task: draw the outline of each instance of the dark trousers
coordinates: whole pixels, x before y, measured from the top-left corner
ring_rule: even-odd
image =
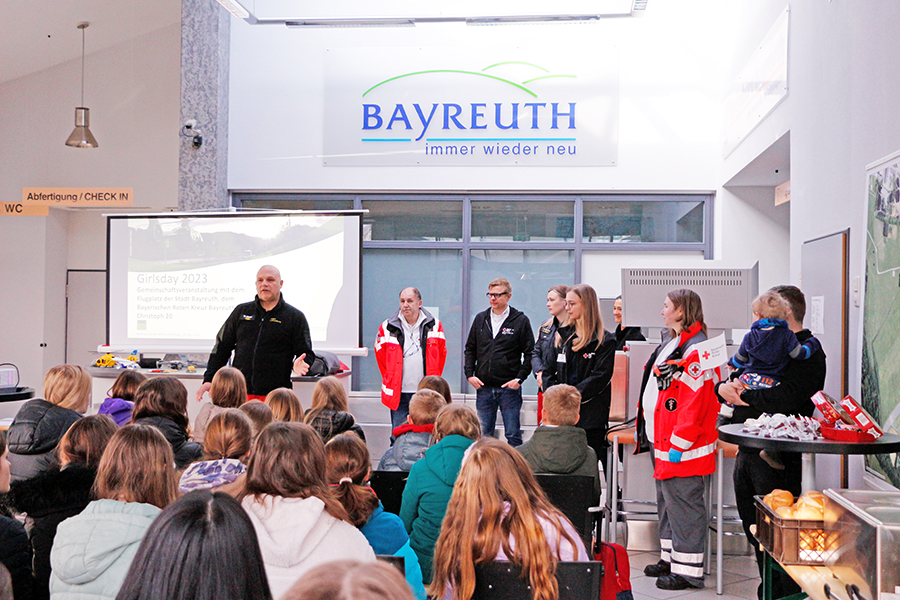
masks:
[[[759,450],[741,447],[737,457],[734,472],[734,483],[737,507],[745,533],[750,544],[755,549],[761,580],[763,569],[763,551],[759,551],[759,544],[750,531],[750,526],[756,523],[756,510],[753,495],[765,495],[775,489],[788,490],[796,496],[800,495],[802,478],[801,455],[794,453],[781,453],[780,458],[785,467],[784,471],[773,469],[759,456]],[[799,592],[801,588],[788,575],[778,572],[772,572],[773,598],[780,598]],[[758,598],[762,598],[762,583],[758,590]]]
[[[707,539],[708,519],[705,498],[710,476],[690,476],[656,480],[657,502],[661,551],[661,559],[670,562],[672,573],[683,577],[696,586],[702,586],[704,579],[703,565]]]
[[[520,422],[520,414],[522,403],[522,395],[521,388],[515,390],[508,388],[483,386],[476,391],[476,408],[482,427],[482,435],[493,436],[495,432],[496,416],[498,407],[502,416],[505,435],[509,444],[514,447],[523,444]]]
[[[407,423],[407,418],[409,414],[409,404],[414,393],[401,393],[397,410],[391,410],[391,422],[392,426],[391,443],[394,441],[393,430],[398,427]]]
[[[609,458],[609,444],[606,438],[607,431],[606,427],[601,429],[585,429],[588,445],[595,451],[598,461],[602,462],[602,473],[608,483],[608,475],[606,474]]]

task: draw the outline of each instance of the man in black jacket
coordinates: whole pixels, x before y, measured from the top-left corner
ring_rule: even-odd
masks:
[[[735,406],[731,423],[742,423],[749,418],[757,418],[763,413],[811,416],[815,408],[810,396],[824,387],[827,360],[821,349],[807,360],[790,360],[780,385],[768,389],[746,390],[736,381],[718,384],[716,391],[721,398]],[[753,495],[765,495],[775,489],[787,490],[798,496],[801,492],[801,456],[796,453],[781,452],[779,456],[785,468],[776,470],[761,458],[758,449],[740,448],[734,470],[734,482],[737,507],[747,538],[756,551],[761,578],[763,557],[749,527],[757,522]],[[788,303],[789,309],[786,321],[800,343],[806,342],[813,334],[802,325],[806,310],[805,296],[796,286],[776,286],[770,290],[775,291]],[[773,573],[773,598],[779,598],[799,592],[800,588],[791,578],[779,573]],[[762,599],[762,583],[757,593]]]
[[[256,281],[257,295],[254,301],[238,305],[225,322],[217,335],[215,345],[210,355],[204,381],[197,394],[197,401],[210,389],[212,378],[219,369],[227,364],[233,350],[234,354],[233,366],[241,371],[246,379],[248,396],[264,398],[273,389],[291,386],[291,371],[304,376],[315,359],[307,320],[301,311],[284,302],[281,292],[283,284],[279,270],[273,266],[265,265],[258,271]]]
[[[522,402],[521,383],[529,376],[531,368],[530,361],[534,344],[534,337],[528,316],[508,305],[511,294],[511,287],[507,279],[497,278],[489,284],[488,296],[491,307],[475,316],[465,347],[465,373],[470,383],[476,390],[476,407],[484,435],[494,435],[497,409],[500,409],[507,441],[514,447],[522,444],[520,413]]]

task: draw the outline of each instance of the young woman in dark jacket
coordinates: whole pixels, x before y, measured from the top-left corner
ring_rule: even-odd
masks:
[[[49,598],[50,554],[57,527],[63,520],[81,513],[91,500],[91,491],[96,475],[97,467],[104,449],[117,429],[115,422],[108,416],[99,414],[82,418],[74,423],[62,438],[58,447],[59,468],[44,472],[33,478],[17,481],[12,484],[7,503],[15,512],[26,513],[31,524],[29,536],[33,552],[33,569],[36,581],[36,586],[32,597],[37,600]]]
[[[566,297],[569,287],[561,284],[551,287],[547,294],[547,307],[551,317],[541,324],[532,354],[532,368],[538,383],[538,424],[540,424],[543,405],[543,392],[545,388],[543,378],[543,371],[552,358],[556,333],[560,325],[567,323],[566,304]]]
[[[552,357],[544,372],[544,385],[548,387],[561,383],[569,384],[577,388],[583,397],[577,426],[585,430],[589,444],[601,459],[605,456],[607,447],[606,437],[611,400],[611,381],[614,368],[616,345],[615,336],[604,330],[596,293],[590,285],[579,284],[569,289],[566,297],[569,323],[557,330]]]
[[[202,456],[202,446],[195,442],[190,441],[189,422],[187,411],[187,390],[178,379],[169,377],[156,377],[148,380],[141,384],[135,395],[135,403],[132,415],[132,423],[152,426],[161,432],[171,446],[174,456],[176,470],[182,470]]]

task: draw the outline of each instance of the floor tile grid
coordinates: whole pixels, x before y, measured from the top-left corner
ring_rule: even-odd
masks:
[[[659,590],[655,585],[656,579],[643,575],[643,569],[646,565],[656,563],[659,559],[659,552],[647,552],[629,551],[632,590],[635,600],[655,600],[667,598],[681,598],[693,600],[755,600],[759,579],[754,556],[726,556],[723,561],[723,596],[716,595],[716,581],[715,564],[713,564],[711,573],[705,577],[706,588],[675,591]]]

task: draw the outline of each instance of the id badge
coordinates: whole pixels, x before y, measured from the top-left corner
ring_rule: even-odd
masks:
[[[566,354],[564,353],[559,353],[557,359],[557,363],[566,363]]]

